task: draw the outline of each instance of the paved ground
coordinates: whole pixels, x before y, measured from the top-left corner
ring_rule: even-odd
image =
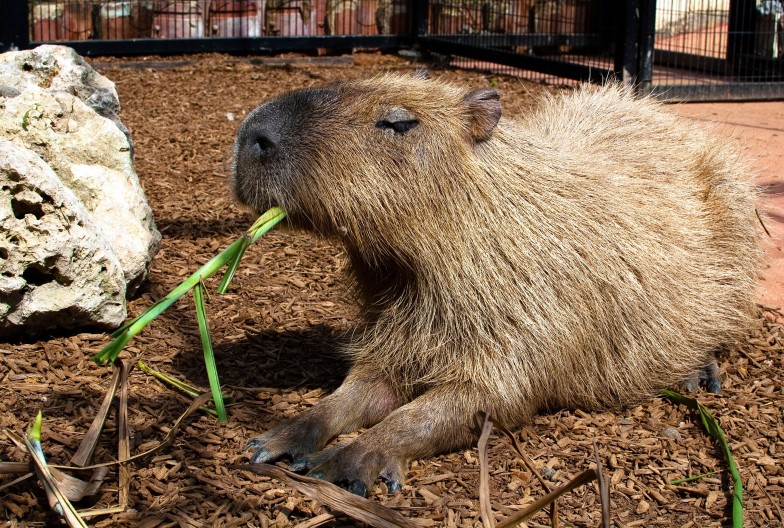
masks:
[[[754,167],[758,174],[758,180],[763,192],[761,209],[768,215],[764,222],[771,236],[765,244],[768,256],[767,266],[758,291],[758,300],[763,305],[780,309],[784,307],[784,102],[771,102],[743,103],[700,103],[676,105],[672,107],[678,114],[700,120],[719,123],[719,132],[742,142],[755,160]]]

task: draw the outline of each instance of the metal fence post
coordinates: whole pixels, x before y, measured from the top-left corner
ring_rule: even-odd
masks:
[[[25,49],[29,47],[29,31],[30,25],[28,19],[28,7],[27,0],[4,0],[0,6],[0,51],[9,51],[15,49]]]
[[[637,85],[637,90],[640,95],[651,93],[653,81],[654,45],[655,31],[656,9],[656,0],[641,0],[640,32],[639,41],[640,42],[638,51],[639,57],[639,63]]]
[[[640,28],[641,0],[627,0],[623,5],[624,14],[617,49],[615,70],[620,72],[621,81],[625,84],[633,85],[637,82],[639,62],[638,59],[638,53]]]
[[[620,46],[621,52],[616,59],[616,71],[620,71],[623,82],[634,86],[638,94],[646,94],[652,91],[656,5],[656,0],[626,0],[625,5],[625,14],[624,27],[622,33],[623,42]]]
[[[755,23],[756,8],[754,0],[730,0],[729,9],[729,25],[727,45],[727,57],[729,73],[739,76],[743,76],[745,72],[743,70],[744,64],[754,53]]]
[[[412,20],[411,33],[415,44],[418,38],[427,36],[428,30],[429,0],[424,0],[420,1],[416,0],[412,0],[410,4],[412,8]]]

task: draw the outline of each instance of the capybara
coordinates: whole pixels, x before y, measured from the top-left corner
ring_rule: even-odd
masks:
[[[290,457],[292,468],[342,485],[362,495],[379,475],[392,490],[399,488],[408,461],[468,445],[475,437],[475,415],[484,409],[506,427],[520,426],[540,411],[562,408],[615,409],[648,398],[664,387],[688,382],[701,372],[708,373],[709,389],[719,390],[714,352],[742,340],[753,315],[753,295],[760,259],[755,187],[737,150],[690,123],[673,116],[651,99],[638,99],[624,86],[585,87],[560,95],[545,95],[522,119],[504,119],[498,91],[487,88],[471,90],[421,75],[388,75],[288,93],[261,105],[245,118],[236,140],[232,183],[237,199],[259,210],[280,204],[292,225],[334,240],[345,246],[348,272],[361,306],[361,322],[346,347],[353,365],[342,386],[314,407],[248,443],[254,462]],[[337,434],[369,428],[353,440],[323,449]]]

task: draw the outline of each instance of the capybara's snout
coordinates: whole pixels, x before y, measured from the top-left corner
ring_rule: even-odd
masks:
[[[273,158],[281,142],[282,131],[281,120],[277,114],[276,109],[272,108],[271,109],[263,108],[259,115],[250,124],[245,133],[240,136],[242,142],[239,146],[252,161],[259,164],[267,162]]]
[[[239,201],[260,211],[280,201],[273,194],[274,185],[273,176],[276,172],[274,165],[285,145],[284,137],[287,126],[286,109],[273,101],[259,107],[248,116],[240,127],[235,144],[232,178],[232,186],[235,195]]]

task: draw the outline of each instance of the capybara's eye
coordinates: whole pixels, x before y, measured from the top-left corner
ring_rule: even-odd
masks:
[[[405,108],[400,107],[390,108],[380,115],[374,126],[384,131],[390,131],[396,134],[403,134],[418,126],[420,122],[413,113]]]
[[[419,120],[413,119],[408,120],[394,121],[384,120],[380,120],[376,122],[376,127],[378,128],[390,130],[394,131],[395,133],[402,134],[414,128],[419,125]]]

